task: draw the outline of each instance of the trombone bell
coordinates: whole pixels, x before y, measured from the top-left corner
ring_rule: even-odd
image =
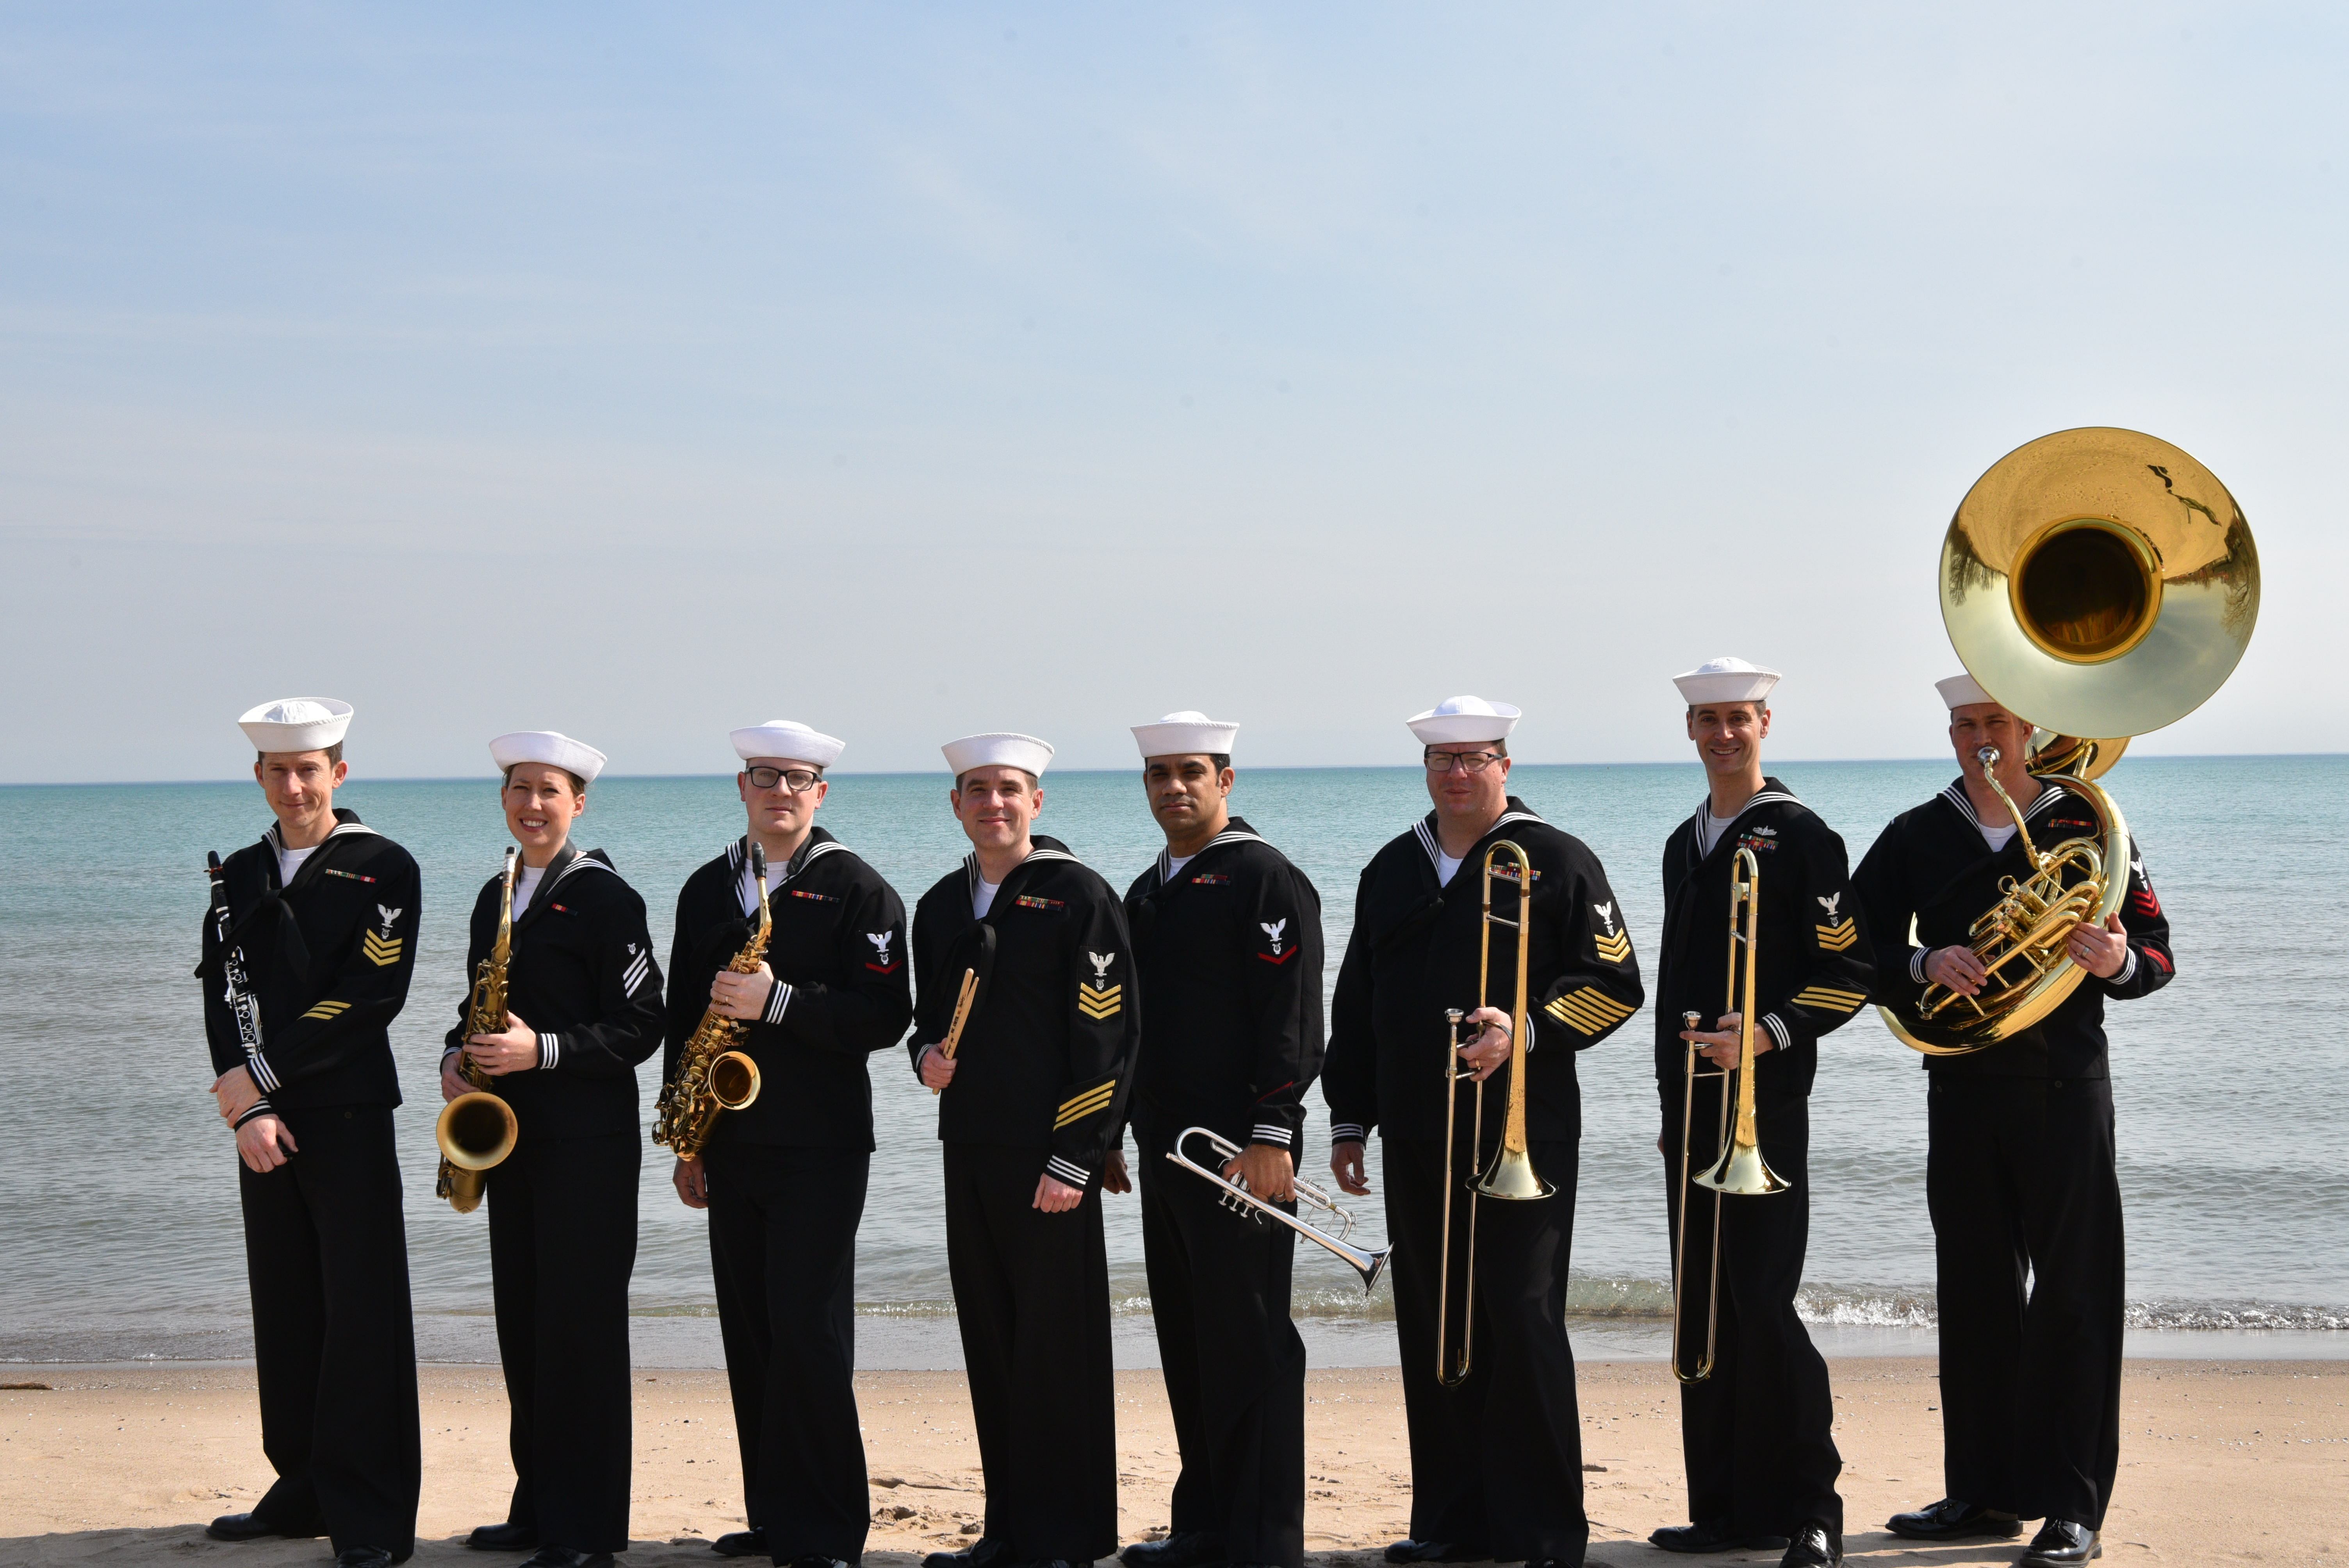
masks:
[[[1733,1143],[1713,1168],[1691,1179],[1694,1184],[1722,1193],[1733,1195],[1769,1195],[1786,1191],[1791,1185],[1769,1169],[1757,1145]]]
[[[1553,1196],[1557,1188],[1537,1174],[1526,1150],[1503,1149],[1483,1178],[1475,1183],[1474,1190],[1480,1197],[1516,1201],[1536,1200]]]

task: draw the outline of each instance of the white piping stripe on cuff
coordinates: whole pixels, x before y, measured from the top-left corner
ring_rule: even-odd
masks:
[[[1331,1133],[1332,1142],[1362,1142],[1366,1140],[1365,1127],[1361,1124],[1338,1122],[1332,1124]]]
[[[1284,1124],[1256,1124],[1252,1130],[1251,1141],[1277,1145],[1284,1150],[1289,1148],[1292,1140],[1290,1131]]]
[[[1775,1013],[1764,1015],[1761,1022],[1773,1037],[1778,1048],[1783,1050],[1791,1048],[1785,1026]]]
[[[1090,1172],[1061,1157],[1055,1156],[1047,1160],[1046,1172],[1067,1185],[1079,1188],[1086,1187],[1090,1180]]]
[[[282,1087],[282,1082],[270,1068],[264,1054],[256,1050],[249,1054],[247,1063],[250,1075],[255,1079],[256,1087],[265,1093]]]
[[[2127,950],[2123,967],[2105,983],[2110,985],[2125,985],[2134,976],[2137,965],[2137,948],[2131,944]]]
[[[265,1096],[259,1099],[235,1120],[232,1127],[240,1129],[248,1122],[261,1116],[276,1114]]]
[[[781,1024],[792,997],[792,988],[789,984],[777,980],[773,984],[764,1015],[764,1021],[770,1024]]]
[[[542,1032],[538,1037],[540,1058],[539,1066],[542,1070],[554,1068],[559,1062],[561,1047],[558,1035],[549,1032]]]
[[[1912,950],[1909,968],[1912,981],[1921,985],[1926,983],[1925,963],[1928,954],[1926,948],[1920,947]]]

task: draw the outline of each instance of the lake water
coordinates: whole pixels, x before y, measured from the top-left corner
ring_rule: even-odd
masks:
[[[0,1089],[16,1128],[0,1175],[0,1359],[79,1360],[243,1357],[251,1345],[232,1144],[212,1112],[191,967],[205,900],[204,852],[250,843],[269,820],[255,788],[245,784],[0,788]],[[2133,1348],[2226,1354],[2331,1346],[2349,1322],[2349,1047],[2331,1026],[2348,1014],[2349,757],[2125,760],[2107,781],[2129,818],[2174,925],[2180,974],[2160,995],[2108,1009],[2135,1327]],[[492,1359],[484,1216],[458,1216],[432,1199],[438,1042],[466,992],[463,917],[506,842],[493,781],[369,781],[359,776],[338,799],[416,854],[426,885],[418,975],[394,1037],[409,1101],[399,1113],[419,1346],[432,1359]],[[1911,1348],[1931,1337],[1933,1253],[1923,1192],[1924,1079],[1916,1059],[1866,1014],[1826,1041],[1813,1105],[1814,1202],[1805,1310],[1843,1348]],[[1670,1294],[1646,1016],[1581,1057],[1586,1116],[1571,1301],[1584,1354],[1651,1353]],[[859,1249],[860,1343],[867,1365],[954,1364],[932,1099],[891,1051],[874,1058],[879,1150]],[[1360,866],[1427,808],[1416,769],[1246,771],[1234,804],[1312,876],[1324,895],[1333,983]],[[1602,856],[1645,963],[1660,926],[1660,846],[1702,788],[1691,766],[1519,767],[1513,790]],[[681,880],[742,828],[729,778],[599,781],[575,841],[605,848],[651,907],[660,942]],[[703,1221],[675,1202],[665,1151],[648,1150],[633,1303],[646,1360],[718,1364]],[[841,776],[818,820],[875,865],[911,903],[964,852],[941,776]],[[1040,824],[1123,890],[1160,843],[1131,773],[1050,775]],[[1845,836],[1855,863],[1883,822],[1948,782],[1948,762],[1788,764],[1775,772]],[[1320,1359],[1392,1359],[1386,1290],[1367,1302],[1343,1265],[1300,1247],[1297,1301]],[[1122,1359],[1147,1358],[1147,1309],[1136,1207],[1131,1197],[1106,1205]],[[1322,1170],[1329,1118],[1315,1093],[1305,1170]],[[1365,1232],[1383,1231],[1375,1198],[1360,1205]],[[647,1125],[657,1085],[640,1075]]]

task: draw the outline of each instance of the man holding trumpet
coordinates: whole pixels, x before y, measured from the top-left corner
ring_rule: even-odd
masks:
[[[1186,711],[1134,728],[1146,798],[1167,846],[1125,894],[1138,981],[1147,998],[1134,1098],[1143,1236],[1153,1309],[1181,1459],[1168,1537],[1125,1549],[1127,1568],[1194,1568],[1220,1563],[1302,1568],[1305,1348],[1288,1313],[1295,1233],[1252,1210],[1234,1213],[1224,1191],[1167,1159],[1185,1129],[1203,1126],[1239,1153],[1226,1161],[1201,1137],[1185,1152],[1268,1202],[1293,1207],[1305,1089],[1319,1071],[1322,1045],[1320,903],[1315,888],[1287,858],[1228,810],[1234,726]]]
[[[1600,1041],[1637,1012],[1644,995],[1617,901],[1595,854],[1507,793],[1507,741],[1519,710],[1463,696],[1406,721],[1422,745],[1432,812],[1382,848],[1361,875],[1352,929],[1334,997],[1323,1084],[1332,1119],[1331,1171],[1345,1191],[1366,1194],[1364,1139],[1380,1130],[1413,1471],[1411,1537],[1386,1548],[1390,1563],[1526,1560],[1532,1568],[1576,1568],[1588,1545],[1573,1359],[1564,1321],[1581,1120],[1574,1054]],[[1496,1164],[1507,1114],[1476,1115],[1482,1084],[1513,1056],[1513,1012],[1494,1002],[1516,1000],[1526,1016],[1526,1082],[1499,1085],[1523,1105],[1524,1155],[1549,1191],[1520,1201],[1471,1201],[1462,1184]],[[1487,872],[1485,855],[1506,840],[1530,861],[1530,931],[1518,931],[1520,863],[1505,850]],[[1509,995],[1525,936],[1525,995]],[[1480,1090],[1455,1094],[1454,1058]],[[1489,874],[1495,920],[1485,921],[1480,894]],[[1465,1021],[1479,1030],[1464,1049],[1453,1025]],[[1494,995],[1479,993],[1480,971],[1494,976]]]
[[[1784,1568],[1818,1568],[1842,1561],[1842,1511],[1828,1373],[1795,1310],[1808,1235],[1807,1103],[1821,1037],[1841,1026],[1867,1001],[1874,973],[1841,839],[1761,767],[1777,672],[1723,657],[1674,678],[1708,786],[1707,797],[1669,838],[1663,853],[1664,926],[1659,958],[1655,1047],[1670,1218],[1675,1244],[1675,1376],[1679,1378],[1692,1523],[1656,1530],[1651,1543],[1683,1553],[1785,1546]],[[1748,1039],[1762,1175],[1780,1184],[1727,1191],[1694,1182],[1726,1152],[1729,1096]],[[1751,967],[1756,1017],[1750,1031],[1730,989]],[[1746,930],[1734,889],[1750,878],[1752,947],[1727,936]]]

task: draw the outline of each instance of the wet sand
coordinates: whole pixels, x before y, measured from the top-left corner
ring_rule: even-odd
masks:
[[[249,1367],[8,1368],[0,1380],[47,1382],[50,1388],[0,1390],[0,1564],[119,1564],[218,1559],[245,1568],[330,1563],[325,1541],[216,1544],[201,1533],[211,1516],[250,1507],[268,1484]],[[2349,1563],[2349,1362],[2131,1361],[2125,1387],[2122,1470],[2105,1537],[2106,1563]],[[875,1518],[865,1560],[875,1568],[911,1568],[921,1553],[968,1541],[983,1503],[964,1379],[959,1373],[879,1371],[858,1376]],[[1950,1568],[2014,1561],[2012,1542],[1920,1547],[1882,1532],[1886,1516],[1940,1497],[1938,1388],[1930,1360],[1849,1357],[1833,1363],[1852,1559]],[[1407,1532],[1409,1473],[1399,1375],[1390,1368],[1327,1368],[1309,1380],[1308,1559],[1321,1568],[1371,1568],[1384,1543]],[[742,1525],[740,1467],[721,1373],[638,1372],[632,1565],[714,1563],[708,1540]],[[1580,1379],[1595,1564],[1771,1561],[1775,1553],[1674,1559],[1644,1544],[1649,1530],[1685,1520],[1674,1387],[1660,1363],[1586,1363]],[[458,1543],[472,1525],[502,1518],[509,1487],[502,1384],[494,1367],[433,1366],[422,1369],[425,1477],[417,1562],[492,1566],[521,1555],[471,1553]],[[1122,1528],[1128,1542],[1164,1529],[1177,1459],[1158,1374],[1118,1373]]]

